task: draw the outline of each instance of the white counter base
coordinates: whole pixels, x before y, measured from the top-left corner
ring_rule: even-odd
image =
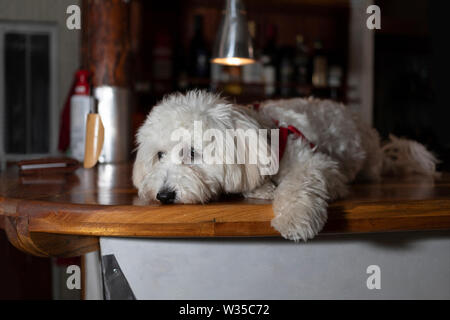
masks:
[[[450,232],[409,232],[342,236],[336,235],[321,236],[307,243],[295,243],[280,239],[259,238],[183,239],[161,239],[101,238],[101,256],[113,254],[137,299],[450,299]],[[369,276],[366,272],[369,265],[379,265],[381,273],[381,289],[369,290],[366,283]]]

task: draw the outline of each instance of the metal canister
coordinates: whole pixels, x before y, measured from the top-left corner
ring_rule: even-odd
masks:
[[[117,163],[129,161],[131,154],[131,95],[129,89],[111,86],[101,86],[94,89],[95,96],[98,100],[98,112],[102,120],[104,128],[104,142],[103,149],[99,158],[99,163]]]

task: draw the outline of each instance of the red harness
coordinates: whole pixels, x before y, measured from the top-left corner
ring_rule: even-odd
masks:
[[[297,128],[291,125],[290,125],[286,127],[279,127],[279,162],[282,158],[284,154],[287,143],[288,136],[291,134],[295,134],[295,139],[300,138],[304,140],[309,143],[311,149],[315,149],[315,145],[307,139],[303,133]],[[253,108],[258,111],[259,109],[260,104],[253,104]],[[279,122],[278,120],[274,120],[275,124],[279,126]]]

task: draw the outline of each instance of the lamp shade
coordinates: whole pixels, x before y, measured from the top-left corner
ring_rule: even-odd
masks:
[[[222,19],[220,25],[216,38],[211,62],[226,65],[242,65],[254,63],[254,52],[251,38],[249,34],[246,16],[246,12],[243,4],[241,0],[227,0],[226,7],[222,15]]]

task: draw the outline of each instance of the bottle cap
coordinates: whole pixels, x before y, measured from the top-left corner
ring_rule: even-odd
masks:
[[[75,75],[76,79],[75,89],[74,90],[76,95],[89,95],[90,91],[89,81],[88,81],[90,73],[88,70],[78,70]]]

